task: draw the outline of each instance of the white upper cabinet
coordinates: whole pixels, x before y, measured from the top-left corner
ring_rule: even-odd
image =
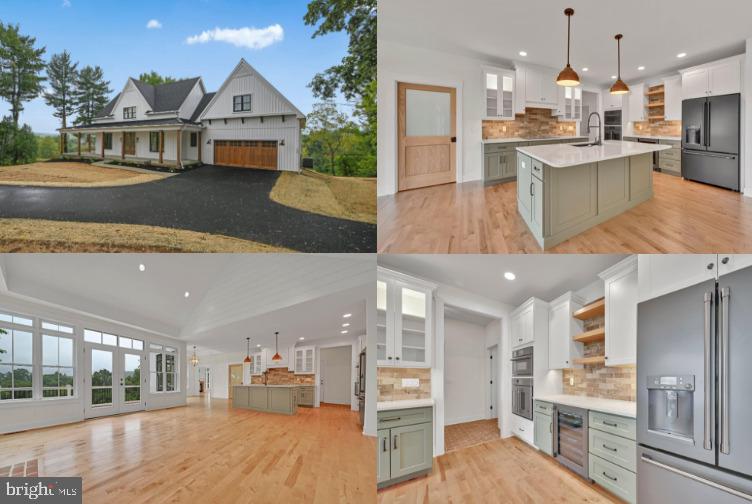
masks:
[[[583,300],[570,291],[549,303],[549,369],[563,369],[581,367],[574,365],[574,359],[583,357],[583,345],[574,341],[573,337],[582,332],[582,322],[572,317],[572,313],[582,308]]]
[[[433,320],[433,285],[407,276],[379,268],[377,284],[377,362],[379,366],[406,367],[430,367]]]
[[[281,360],[273,360],[276,351],[275,348],[264,348],[264,356],[265,366],[267,369],[272,368],[292,368],[293,364],[290,357],[291,352],[289,347],[279,346],[278,351],[281,357]]]
[[[266,369],[264,355],[264,351],[260,351],[255,353],[251,354],[252,362],[250,370],[252,375],[261,375]]]
[[[646,120],[646,113],[645,94],[644,83],[639,83],[637,84],[631,84],[628,101],[628,121],[634,122],[635,121],[642,121]]]
[[[668,121],[673,120],[681,120],[682,115],[681,106],[682,98],[681,79],[680,75],[675,77],[667,78],[663,79],[664,89],[664,120]]]
[[[561,120],[568,120],[577,121],[581,119],[582,101],[582,91],[581,87],[566,87],[558,86],[558,106],[553,115],[559,115]]]
[[[638,283],[637,256],[631,256],[598,275],[604,280],[605,308],[605,366],[631,365],[636,363]]]
[[[609,91],[609,89],[606,89],[601,92],[601,96],[602,104],[604,111],[607,110],[622,109],[622,95],[612,95]]]
[[[515,348],[527,346],[535,342],[536,338],[543,340],[548,336],[548,304],[543,301],[536,298],[530,298],[522,305],[512,312],[510,319],[511,324],[510,337],[511,348]]]
[[[524,65],[524,88],[525,104],[532,107],[557,109],[559,105],[559,87],[555,82],[556,74],[555,70],[542,67]],[[518,88],[518,93],[522,90]]]
[[[485,117],[489,119],[513,120],[515,116],[515,71],[509,70],[487,67],[483,68],[483,83],[484,85],[483,102]]]
[[[733,57],[682,71],[682,99],[687,99],[736,93],[741,92],[741,63],[739,57]]]
[[[304,347],[294,347],[294,370],[295,374],[315,374],[315,346],[306,346]]]

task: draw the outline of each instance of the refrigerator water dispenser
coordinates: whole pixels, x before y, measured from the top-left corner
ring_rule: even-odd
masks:
[[[682,375],[680,376],[648,376],[647,380],[648,398],[648,430],[668,435],[690,439],[694,439],[693,426],[693,397],[695,388],[693,375]]]

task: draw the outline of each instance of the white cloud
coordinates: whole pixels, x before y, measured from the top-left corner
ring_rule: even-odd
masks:
[[[225,42],[240,47],[246,47],[252,49],[262,49],[283,40],[284,36],[284,30],[278,23],[264,28],[245,27],[236,29],[230,28],[215,28],[187,38],[186,43],[191,45],[199,43],[203,44],[212,41],[216,41]]]
[[[63,0],[62,5],[62,7],[71,7],[71,1],[69,0]]]
[[[149,29],[157,29],[162,28],[162,23],[155,19],[150,19],[152,20],[149,20],[146,26]]]

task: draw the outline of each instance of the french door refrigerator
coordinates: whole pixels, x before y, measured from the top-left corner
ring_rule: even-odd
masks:
[[[683,100],[682,105],[682,177],[689,179],[739,191],[740,181],[740,94],[725,95]]]
[[[643,503],[679,503],[748,504],[752,499],[752,266],[638,304],[637,380],[638,502]]]

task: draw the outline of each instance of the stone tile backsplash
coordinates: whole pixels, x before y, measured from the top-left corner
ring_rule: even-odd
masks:
[[[419,399],[427,399],[431,397],[431,370],[424,368],[387,368],[377,368],[378,401],[389,401]],[[407,379],[419,379],[419,387],[402,387],[402,378]]]
[[[637,121],[633,123],[633,130],[635,134],[643,134],[661,136],[681,136],[681,120],[677,121],[652,121],[654,122],[645,121],[639,122]]]
[[[636,366],[612,367],[606,367],[602,365],[586,366],[582,369],[563,370],[563,390],[565,394],[631,401],[636,401]],[[574,383],[570,386],[570,378]]]
[[[268,371],[268,385],[290,385],[294,384],[301,385],[315,385],[315,374],[299,374],[297,375],[292,371],[286,368],[270,368]],[[251,384],[264,384],[264,378],[262,374],[261,376],[251,376]]]
[[[526,108],[526,114],[516,114],[515,120],[498,121],[494,120],[482,120],[482,139],[523,137],[524,138],[536,138],[562,136],[576,136],[576,123],[569,121],[559,121],[557,117],[551,115],[551,109]]]

